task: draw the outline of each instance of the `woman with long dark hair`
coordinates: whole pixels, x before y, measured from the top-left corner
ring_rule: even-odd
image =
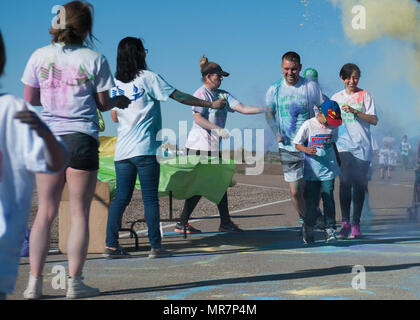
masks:
[[[358,66],[351,63],[347,63],[341,69],[339,75],[344,85],[345,89],[333,95],[330,99],[335,101],[340,105],[343,124],[340,129],[337,145],[341,162],[340,189],[339,194],[342,217],[342,227],[336,238],[342,239],[345,238],[356,238],[361,236],[360,226],[360,222],[365,195],[368,188],[368,173],[373,154],[372,141],[370,129],[370,125],[377,125],[378,119],[376,115],[376,110],[373,98],[368,91],[358,87],[361,72]],[[353,217],[350,223],[350,208],[353,201]]]
[[[112,109],[112,119],[119,124],[114,158],[116,174],[116,195],[109,209],[104,257],[111,259],[128,257],[129,255],[118,243],[118,232],[120,228],[123,214],[131,200],[137,176],[139,177],[151,249],[149,258],[157,258],[169,256],[169,252],[163,249],[161,245],[159,202],[158,201],[158,190],[160,171],[160,166],[156,159],[157,151],[161,144],[155,137],[162,127],[160,102],[171,98],[183,104],[191,106],[198,105],[202,107],[219,109],[225,107],[225,101],[222,99],[212,102],[201,100],[177,90],[167,82],[159,75],[147,69],[146,59],[147,51],[139,38],[127,37],[119,43],[118,50],[116,80],[116,87],[111,91],[114,96],[124,95],[130,99],[131,103],[127,109],[123,110]]]
[[[66,142],[70,155],[70,162],[65,170],[54,175],[37,174],[37,189],[39,200],[39,208],[30,234],[30,264],[31,270],[27,288],[24,293],[25,299],[39,299],[42,294],[42,273],[48,251],[51,225],[57,215],[63,189],[66,182],[68,186],[71,222],[68,244],[69,277],[66,296],[70,299],[95,296],[101,293],[98,289],[89,287],[83,283],[82,271],[86,259],[89,240],[89,212],[96,185],[99,163],[98,142],[99,124],[97,109],[107,111],[115,107],[126,108],[130,101],[124,97],[109,98],[109,91],[115,84],[106,58],[88,47],[92,44],[93,8],[89,3],[74,0],[64,5],[61,9],[60,17],[65,17],[65,26],[55,26],[50,29],[53,43],[35,51],[28,62],[22,80],[25,85],[24,97],[30,104],[43,107],[41,116],[55,135],[59,136]]]

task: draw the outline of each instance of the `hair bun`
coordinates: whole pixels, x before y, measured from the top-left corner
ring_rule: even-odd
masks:
[[[200,61],[200,67],[203,68],[207,63],[208,65],[208,59],[204,54]]]

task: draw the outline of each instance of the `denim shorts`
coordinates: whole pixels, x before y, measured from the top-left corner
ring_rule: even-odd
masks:
[[[304,157],[301,152],[292,152],[282,149],[279,150],[280,155],[280,159],[282,166],[285,182],[295,182],[299,180],[303,179],[304,173]]]
[[[78,170],[91,171],[95,171],[99,169],[99,144],[97,140],[91,136],[83,133],[75,133],[66,135],[59,136],[63,139],[67,146],[70,157],[70,161],[68,167]]]

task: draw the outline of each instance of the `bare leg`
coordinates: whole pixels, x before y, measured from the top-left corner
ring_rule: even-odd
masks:
[[[89,240],[89,214],[91,202],[94,194],[97,178],[97,171],[85,171],[69,168],[66,173],[69,191],[69,200],[71,219],[71,225],[68,242],[69,277],[81,276],[84,264],[86,259]]]
[[[294,206],[298,213],[300,218],[304,219],[305,215],[305,201],[303,195],[303,180],[297,180],[299,181],[291,182],[289,184],[291,195],[291,199]]]
[[[65,182],[65,177],[64,173],[60,173],[56,174],[37,174],[36,178],[38,197],[39,201],[37,214],[30,233],[30,258],[31,274],[36,277],[41,277],[46,257],[47,257],[50,238],[50,228],[57,214],[62,192]]]

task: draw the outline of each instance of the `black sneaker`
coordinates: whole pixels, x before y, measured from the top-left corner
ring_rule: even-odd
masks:
[[[106,247],[102,255],[104,257],[108,259],[115,259],[128,258],[132,256],[128,253],[128,251],[127,253],[123,247],[119,246],[117,249],[113,249]]]
[[[302,231],[303,235],[303,242],[306,244],[313,244],[315,242],[314,238],[313,227],[310,227],[304,226]]]
[[[193,227],[191,224],[187,224],[186,228],[185,228],[186,233],[189,234],[201,233],[202,231]],[[177,223],[174,229],[174,232],[181,233],[183,234],[184,232],[184,226],[182,224],[178,223]]]
[[[240,233],[245,231],[241,229],[236,225],[232,222],[227,223],[229,224],[221,224],[219,228],[219,232],[237,233]]]

